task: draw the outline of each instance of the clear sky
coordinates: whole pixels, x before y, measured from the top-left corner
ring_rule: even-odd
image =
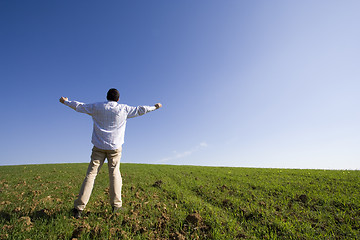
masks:
[[[162,109],[128,121],[123,152],[122,162],[136,163],[250,167],[342,169],[360,169],[360,116],[359,109],[360,93],[360,1],[289,1],[191,0],[83,1],[13,0],[0,2],[0,44],[1,112],[0,165],[84,162],[90,162],[92,123],[91,117],[76,112],[57,101],[62,96],[85,103],[104,101],[109,88],[118,88],[121,94],[120,102],[133,106],[163,103]]]

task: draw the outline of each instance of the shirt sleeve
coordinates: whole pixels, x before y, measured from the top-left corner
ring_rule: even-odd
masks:
[[[143,115],[151,111],[157,110],[155,106],[142,106],[134,107],[128,106],[126,107],[127,113],[127,118],[132,118]]]
[[[64,101],[64,104],[69,107],[73,109],[78,112],[83,113],[85,113],[89,115],[92,115],[93,111],[93,104],[87,104],[75,101]]]

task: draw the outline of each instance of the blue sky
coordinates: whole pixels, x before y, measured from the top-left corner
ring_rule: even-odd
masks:
[[[108,88],[116,87],[121,93],[120,102],[135,106],[163,103],[162,109],[128,121],[122,160],[129,163],[174,164],[217,166],[289,168],[360,169],[360,116],[359,112],[360,68],[360,28],[359,1],[189,1],[44,1],[15,1],[0,1],[0,38],[1,116],[0,165],[82,162],[88,162],[91,149],[92,122],[90,117],[76,112],[57,101],[63,95],[72,100],[87,102],[104,101]]]

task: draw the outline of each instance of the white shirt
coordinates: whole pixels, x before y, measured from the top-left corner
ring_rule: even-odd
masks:
[[[155,110],[157,108],[154,106],[142,106],[134,107],[123,104],[120,104],[114,101],[101,102],[89,104],[87,104],[75,101],[66,101],[63,103],[78,112],[88,114],[92,117],[93,121],[93,125],[92,142],[94,146],[100,149],[109,150],[119,149],[124,142],[125,129],[126,125],[126,119],[140,116],[148,112]]]

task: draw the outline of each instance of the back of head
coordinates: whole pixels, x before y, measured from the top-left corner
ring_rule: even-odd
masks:
[[[107,100],[110,101],[115,101],[117,102],[119,100],[120,96],[120,94],[118,90],[114,88],[111,88],[107,93]]]

